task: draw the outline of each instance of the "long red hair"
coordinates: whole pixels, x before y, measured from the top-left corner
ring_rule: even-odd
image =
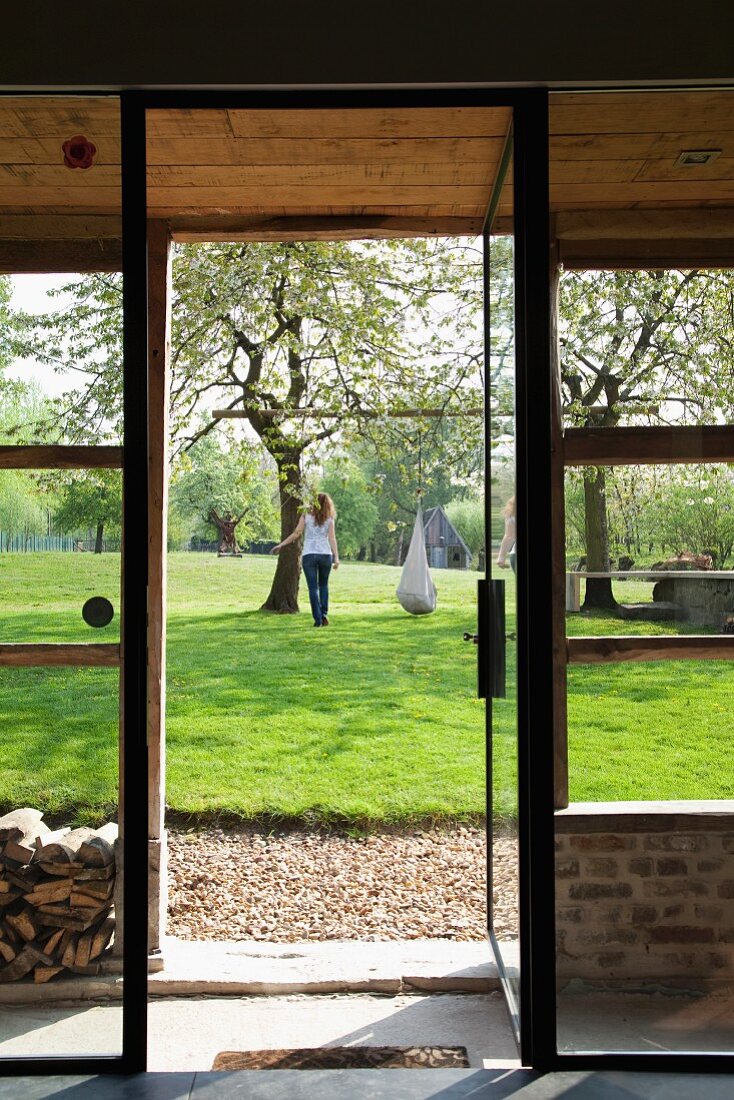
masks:
[[[328,518],[335,516],[335,510],[333,502],[329,495],[325,493],[318,493],[316,501],[311,508],[311,514],[314,518],[317,525],[322,526]]]

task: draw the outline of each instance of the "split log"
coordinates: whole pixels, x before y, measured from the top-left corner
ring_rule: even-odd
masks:
[[[106,949],[110,942],[115,929],[115,918],[109,915],[98,927],[94,935],[90,952],[90,959],[94,960]]]
[[[63,972],[64,968],[63,966],[51,966],[47,967],[39,966],[34,972],[34,981],[36,984],[45,983],[49,981],[58,974]]]
[[[57,947],[59,946],[61,940],[65,934],[65,930],[59,929],[51,934],[45,943],[43,948],[44,954],[53,957]]]
[[[17,953],[13,947],[9,944],[0,939],[0,954],[5,962],[10,962],[15,958]]]
[[[49,884],[37,885],[32,892],[25,896],[25,901],[34,906],[42,906],[46,904],[63,901],[69,898],[73,884],[73,880],[69,878],[53,881]]]
[[[99,973],[99,958],[108,947],[114,934],[115,921],[112,909],[115,885],[115,844],[119,830],[115,823],[110,823],[97,830],[88,828],[50,830],[43,822],[39,811],[27,807],[0,818],[0,981],[17,981],[32,974],[34,982],[45,983],[64,971],[89,976]]]
[[[33,834],[34,828],[42,821],[42,812],[32,808],[21,808],[0,817],[0,843],[4,843],[9,840],[17,841],[24,836]]]
[[[118,836],[118,827],[116,823],[110,822],[94,833],[90,839],[82,844],[79,849],[79,859],[87,866],[96,867],[111,866],[114,862],[114,844]]]
[[[19,913],[7,915],[7,922],[19,935],[27,944],[35,939],[39,930],[39,924],[36,919],[35,915],[30,909],[22,909]]]

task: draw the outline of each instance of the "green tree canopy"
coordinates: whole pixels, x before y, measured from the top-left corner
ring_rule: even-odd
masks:
[[[96,533],[94,553],[102,553],[105,529],[119,533],[122,513],[122,477],[119,470],[98,469],[73,472],[68,476],[61,490],[61,498],[56,513],[56,522],[62,530],[75,533],[85,529],[94,529]]]
[[[568,274],[561,282],[561,367],[565,423],[570,426],[603,427],[631,424],[713,423],[734,418],[734,313],[731,306],[734,287],[730,271],[610,271]],[[603,469],[584,468],[584,538],[588,569],[600,572],[609,571],[607,476]],[[585,606],[615,606],[609,581],[599,579],[587,581]]]
[[[220,432],[201,437],[188,451],[178,457],[173,470],[170,495],[171,508],[190,536],[197,536],[210,540],[216,537],[217,529],[209,518],[213,509],[221,516],[243,517],[237,531],[239,540],[278,537],[277,482],[272,471],[268,470],[254,447],[243,442],[237,443],[230,439],[228,447],[223,445]]]
[[[338,543],[341,555],[348,558],[357,556],[367,548],[374,534],[379,515],[377,505],[370,491],[364,472],[352,459],[333,460],[325,466],[321,482],[322,490],[331,496],[335,504],[338,520]]]

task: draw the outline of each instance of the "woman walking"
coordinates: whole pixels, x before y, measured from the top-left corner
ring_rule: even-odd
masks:
[[[326,493],[319,493],[316,502],[305,515],[300,517],[294,531],[270,551],[275,554],[305,533],[302,555],[302,566],[307,582],[312,613],[315,627],[328,626],[328,580],[331,568],[337,569],[339,565],[338,550],[334,531],[335,511],[331,498]]]

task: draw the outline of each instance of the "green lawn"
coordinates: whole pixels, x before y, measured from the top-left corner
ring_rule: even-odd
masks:
[[[173,554],[170,559],[168,646],[168,804],[177,812],[351,821],[395,821],[481,815],[484,807],[484,705],[475,698],[476,652],[461,636],[475,625],[475,574],[436,571],[440,605],[435,615],[417,618],[405,615],[394,598],[397,568],[346,563],[332,578],[331,627],[313,630],[303,585],[301,616],[273,616],[259,612],[275,564],[271,558],[216,559],[213,555]],[[728,741],[732,700],[731,671],[724,662],[677,662],[571,667],[569,704],[571,791],[573,800],[729,797],[733,795]],[[0,669],[0,805],[39,804],[51,811],[95,818],[114,802],[117,767],[117,673],[112,670]],[[119,605],[119,557],[86,555],[0,555],[0,640],[116,640],[117,621],[97,632],[84,625],[79,611],[88,594],[105,594]],[[512,813],[514,802],[512,700],[496,701],[495,785],[500,813]],[[605,616],[569,616],[569,632],[620,633],[623,627],[658,632],[660,625],[623,624]],[[515,665],[510,646],[508,685]]]

